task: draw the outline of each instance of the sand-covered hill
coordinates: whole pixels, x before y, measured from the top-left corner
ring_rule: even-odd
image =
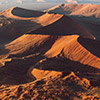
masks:
[[[78,22],[71,18],[67,16],[60,14],[55,14],[45,13],[37,11],[31,11],[20,8],[15,7],[4,11],[1,13],[1,17],[6,18],[4,19],[10,18],[11,21],[13,21],[9,26],[7,23],[8,28],[5,27],[5,31],[3,35],[7,37],[7,38],[12,36],[13,41],[4,45],[0,46],[0,99],[3,100],[59,100],[85,100],[89,99],[98,100],[100,99],[100,47],[100,41],[96,40],[94,36],[86,29],[81,26]],[[21,36],[16,39],[14,34],[15,29],[19,31],[20,29],[25,32],[20,33]],[[12,32],[10,25],[16,25]],[[21,23],[22,20],[26,23]],[[25,13],[28,13],[27,17]],[[20,28],[16,28],[16,27],[20,26]],[[30,26],[30,22],[32,23]]]
[[[99,47],[100,42],[95,40],[84,38],[79,37],[78,35],[60,36],[52,35],[27,34],[22,36],[16,40],[5,46],[4,51],[5,49],[5,53],[4,55],[2,51],[1,61],[0,76],[1,76],[0,80],[1,88],[1,99],[30,99],[28,100],[34,99],[38,100],[39,98],[44,100],[49,98],[54,99],[63,99],[67,98],[71,100],[82,98],[84,100],[87,98],[100,98],[99,95],[99,88],[92,87],[95,86],[99,86],[100,68],[100,45]],[[73,94],[73,96],[70,95]],[[5,85],[8,84],[10,85]],[[18,85],[21,84],[23,85]],[[62,88],[57,88],[60,87]]]
[[[62,16],[60,19],[53,23],[44,27],[40,28],[37,29],[29,33],[34,34],[35,33],[36,34],[40,34],[38,33],[43,34],[45,34],[50,35],[48,34],[57,35],[80,35],[82,37],[94,39],[96,38],[79,24],[74,20],[73,20],[70,18],[66,16]]]
[[[8,42],[13,40],[14,39],[15,39],[20,36],[23,35],[23,34],[36,29],[41,27],[44,26],[48,25],[56,21],[60,18],[62,17],[62,15],[56,14],[57,15],[53,14],[45,14],[44,12],[36,11],[32,11],[16,7],[12,7],[12,8],[5,10],[4,11],[0,13],[0,37],[2,41],[1,40],[1,44],[3,40],[4,43],[4,41],[8,41]],[[21,15],[18,14],[22,13],[21,14]],[[27,17],[25,16],[26,14],[27,16]],[[42,19],[45,18],[45,20]]]
[[[91,16],[95,16],[96,18],[100,18],[100,5],[88,4],[61,4],[57,6],[49,9],[44,12],[57,13],[68,15],[68,14],[71,15],[77,15],[90,17]]]
[[[100,33],[99,35],[100,31],[100,23],[99,25],[100,21],[100,5],[90,4],[61,4],[57,6],[56,6],[45,11],[43,12],[54,13],[55,13],[67,15],[74,19],[75,21],[76,19],[79,23],[80,24],[91,33],[96,37],[96,39],[100,40]]]
[[[60,26],[58,27],[62,27],[59,29],[62,29],[58,32],[57,31],[57,28],[56,31],[56,32],[54,30],[55,30],[55,29],[50,29],[50,30],[54,31],[52,34],[57,34],[61,33],[60,34],[70,34],[72,33],[67,33],[67,31],[73,30],[74,35],[75,34],[80,34],[84,31],[85,36],[87,34],[91,34],[88,31],[81,27],[81,25],[80,25],[75,21],[63,15],[57,14],[51,14],[38,11],[33,11],[20,8],[16,7],[12,7],[12,8],[5,10],[4,11],[0,13],[0,36],[1,40],[0,42],[3,43],[6,41],[8,42],[13,40],[22,35],[25,33],[30,33],[28,32],[34,31],[36,30],[37,32],[38,28],[44,29],[43,28],[44,26],[48,28],[49,26],[53,28],[53,25],[57,25],[58,22],[58,24],[59,25],[59,23],[60,23],[64,24],[61,26],[65,26],[63,27]],[[75,24],[72,26],[72,30],[71,28],[69,28],[71,24]],[[59,32],[61,31],[64,30],[63,33],[62,33]],[[77,26],[77,31],[75,31],[75,30]],[[45,32],[47,35],[48,33],[47,31],[47,34],[45,30]],[[65,18],[66,20],[64,23]],[[57,26],[55,26],[54,27],[57,27],[59,26]],[[65,27],[68,27],[66,28],[68,29],[64,28]],[[92,34],[91,37],[93,37]],[[77,32],[78,30],[78,33]]]

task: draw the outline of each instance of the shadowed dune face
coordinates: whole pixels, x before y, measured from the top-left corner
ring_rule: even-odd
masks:
[[[46,26],[53,23],[62,17],[64,15],[54,14],[50,14],[46,13],[46,14],[42,12],[37,11],[33,11],[34,12],[32,13],[34,17],[26,18],[23,16],[18,16],[13,14],[13,13],[20,14],[20,15],[24,13],[25,15],[29,16],[31,15],[26,13],[31,13],[32,11],[15,7],[12,8],[11,8],[2,12],[1,14],[0,12],[0,39],[1,37],[0,41],[1,39],[3,40],[1,41],[0,42],[5,41],[11,41],[15,39],[24,34],[37,29],[38,28],[43,27],[41,26]],[[21,10],[21,14],[20,12]],[[43,20],[44,19],[46,20]]]
[[[85,48],[89,51],[94,55],[100,58],[100,41],[96,41],[91,39],[80,38],[79,36],[78,41],[84,48]]]
[[[16,7],[10,12],[15,16],[22,17],[26,18],[35,17],[43,16],[41,15],[46,14],[44,12],[36,11],[29,10],[17,7]]]
[[[76,18],[76,19],[80,24],[81,26],[88,30],[89,32],[95,36],[96,39],[98,40],[100,40],[100,34],[99,34],[100,33],[100,24],[99,24],[99,18],[97,22],[95,18],[95,21],[91,19],[91,17],[87,19],[91,19],[89,22],[88,20],[82,19],[81,18]],[[75,18],[74,19],[75,19]]]
[[[95,39],[95,37],[82,27],[80,26],[82,25],[80,25],[75,21],[66,16],[64,16],[55,22],[49,25],[38,29],[29,33],[30,34],[44,34],[51,35],[49,34],[54,35],[79,35],[86,38],[90,38]]]
[[[31,30],[33,29],[33,30],[38,28],[36,27],[41,27],[41,25],[35,22],[31,22],[30,20],[12,20],[14,21],[9,24],[5,25],[4,26],[0,28],[0,38],[5,40],[8,41],[6,40],[11,41],[17,38],[25,33],[26,33]]]
[[[28,73],[31,73],[28,75],[32,74],[30,75],[38,79],[39,79],[46,76],[49,76],[49,72],[50,74],[52,73],[51,77],[52,76],[53,76],[52,70],[53,71],[62,72],[69,73],[67,72],[72,72],[76,73],[79,77],[83,77],[82,76],[86,77],[85,74],[88,73],[100,73],[100,69],[92,67],[92,66],[85,65],[75,61],[73,61],[69,59],[66,59],[68,58],[61,56],[63,57],[58,56],[60,57],[56,57],[45,59],[39,61],[41,62],[39,62],[29,69]],[[40,73],[35,69],[41,70]]]

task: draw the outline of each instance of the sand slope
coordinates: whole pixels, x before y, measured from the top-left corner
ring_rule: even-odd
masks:
[[[81,98],[84,100],[90,98],[95,99],[96,97],[96,99],[100,97],[99,94],[96,94],[97,89],[94,88],[90,86],[90,84],[88,80],[84,78],[82,78],[82,79],[75,75],[75,73],[71,72],[70,73],[66,73],[66,76],[65,73],[60,72],[56,72],[54,71],[53,75],[55,75],[55,77],[51,77],[53,76],[47,78],[37,79],[36,81],[26,84],[28,85],[23,84],[19,86],[10,86],[12,87],[3,86],[0,88],[1,92],[0,93],[2,93],[4,94],[0,95],[1,100],[2,99],[22,99],[20,100],[27,99],[31,99],[35,100],[42,99],[40,100],[51,99],[60,99],[60,100],[64,99],[68,99],[70,100],[70,99],[74,100],[75,99],[77,100]],[[5,95],[3,92],[4,88],[6,90]],[[90,91],[93,91],[94,93],[95,94],[91,93],[90,95]],[[81,93],[80,92],[80,91],[86,91]],[[77,92],[73,92],[76,90],[77,88]],[[39,70],[36,69],[38,73]],[[10,93],[9,94],[9,95],[6,94]]]
[[[80,25],[75,21],[66,16],[64,16],[55,22],[49,25],[38,29],[34,31],[30,32],[30,34],[35,34],[33,33],[38,34],[46,34],[61,35],[74,35],[74,34],[82,36],[82,37],[95,39],[95,37],[82,27],[80,26],[82,25]]]
[[[93,68],[92,67],[97,71],[96,69],[99,69],[100,63],[100,58],[99,60],[100,55],[99,48],[99,41],[93,40],[91,39],[94,39],[94,36],[88,32],[88,31],[83,28],[75,21],[66,16],[61,15],[57,14],[45,14],[37,18],[37,22],[42,24],[42,28],[38,28],[37,30],[31,31],[31,33],[29,33],[25,34],[8,44],[1,48],[1,53],[0,51],[1,57],[1,66],[4,66],[2,71],[2,75],[7,69],[7,73],[5,75],[9,74],[11,76],[7,78],[8,81],[10,77],[12,82],[12,80],[15,76],[16,78],[14,79],[17,80],[19,79],[16,79],[18,76],[17,74],[18,73],[22,75],[21,79],[22,78],[26,80],[25,82],[29,81],[28,80],[22,77],[25,76],[26,78],[28,73],[29,75],[28,77],[30,77],[30,74],[32,72],[27,70],[31,68],[29,67],[32,66],[36,64],[36,63],[40,63],[42,59],[47,59],[46,62],[48,62],[48,59],[46,58],[59,57],[57,58],[62,57],[62,59],[69,59],[71,63],[74,61],[80,63],[75,65],[78,66],[83,66],[84,69],[85,65],[90,66],[89,68]],[[52,70],[59,69],[61,68],[56,67],[56,63],[54,63],[55,65]],[[23,66],[24,68],[25,70],[23,71],[22,72]],[[43,65],[45,69],[45,66],[47,69],[47,66]],[[97,49],[95,46],[95,45],[98,47]],[[17,82],[15,81],[14,82],[13,84]],[[47,20],[52,19],[49,21]],[[51,67],[50,69],[47,70],[51,70]],[[45,18],[45,20],[42,19]],[[65,63],[64,67],[66,65]],[[15,66],[15,67],[12,66],[16,65]],[[25,68],[24,65],[25,65],[26,65]],[[17,71],[17,73],[16,73],[16,69]],[[13,72],[12,74],[10,73]]]
[[[80,35],[84,37],[90,38],[94,38],[94,36],[93,36],[85,29],[74,20],[73,20],[66,16],[58,14],[53,14],[45,13],[38,11],[32,11],[16,7],[13,7],[9,9],[4,11],[0,14],[1,18],[0,19],[1,20],[0,35],[2,39],[2,41],[11,41],[16,38],[24,34],[25,33],[36,33],[49,34],[53,33],[51,34],[57,34],[55,35],[59,34],[63,35],[70,34],[76,34]],[[23,15],[19,15],[20,11],[22,13],[20,14],[24,14]],[[25,13],[27,16],[27,17],[24,16]],[[33,16],[29,15],[32,14]],[[27,12],[28,14],[26,14]],[[45,21],[44,19],[45,17]],[[6,34],[6,38],[5,36]]]
[[[47,10],[44,12],[48,12],[52,13],[53,12],[68,15],[66,14],[75,15],[89,16],[96,16],[94,17],[99,18],[100,16],[100,5],[88,4],[61,4],[57,6]]]
[[[19,18],[17,17],[21,18],[19,17],[27,18],[34,17],[38,17],[44,14],[45,14],[45,13],[41,11],[37,11],[29,10],[18,7],[13,7],[11,8],[10,8],[1,12],[1,15],[4,16],[11,18],[13,17],[14,19],[14,17]]]
[[[69,60],[77,61],[84,64],[96,67],[97,68],[99,68],[100,64],[100,58],[99,60],[100,55],[99,48],[100,50],[99,42],[95,42],[95,41],[82,38],[78,38],[78,36],[68,36],[63,37],[57,40],[50,50],[46,53],[46,55],[51,57],[54,56],[59,55],[61,52],[61,56],[63,53],[63,57],[64,55],[65,57],[71,59]]]
[[[52,14],[35,11],[30,11],[23,9],[14,7],[6,11],[1,13],[1,16],[6,20],[8,21],[7,17],[8,19],[9,17],[9,22],[10,24],[3,28],[10,30],[14,30],[9,32],[13,32],[16,30],[21,29],[22,33],[20,33],[20,35],[24,32],[26,33],[13,41],[7,44],[0,47],[0,100],[5,99],[10,100],[8,99],[17,100],[17,99],[24,100],[50,100],[48,99],[55,100],[61,100],[65,99],[72,100],[76,100],[83,99],[81,100],[92,99],[99,99],[100,97],[100,91],[99,87],[93,87],[96,86],[100,86],[100,41],[95,40],[95,37],[84,28],[76,21],[72,19],[67,16],[58,14]],[[12,36],[12,38],[15,38],[15,33],[13,33],[9,35],[7,35],[7,31],[6,30],[4,36]],[[24,13],[28,13],[28,16],[24,15]],[[22,12],[20,16],[19,12]],[[33,12],[35,15],[37,16],[33,16]],[[11,28],[14,26],[16,28]],[[65,5],[60,5],[63,6]],[[73,7],[75,6],[74,4]]]
[[[91,34],[93,34],[97,40],[100,40],[100,34],[99,34],[100,33],[100,28],[99,27],[100,27],[99,21],[96,21],[96,18],[95,21],[90,18],[92,20],[80,19],[80,18],[76,18],[76,20],[80,23],[80,25],[89,31]],[[74,18],[75,19],[75,18]]]
[[[61,4],[59,5],[54,7],[43,12],[54,13],[55,13],[67,15],[69,16],[81,24],[81,26],[82,26],[95,36],[96,39],[99,40],[100,40],[100,34],[99,36],[100,28],[99,30],[100,23],[99,25],[100,21],[100,18],[99,20],[100,14],[100,5],[90,4]]]
[[[5,59],[12,59],[5,63],[5,64],[1,69],[0,76],[2,76],[1,80],[1,84],[22,84],[24,85],[20,85],[4,87],[2,88],[7,92],[2,94],[0,98],[8,98],[6,99],[12,98],[27,99],[25,98],[31,99],[29,98],[37,99],[47,95],[48,96],[52,98],[56,99],[56,95],[58,98],[58,94],[59,95],[64,95],[59,97],[60,99],[69,98],[74,99],[74,97],[77,97],[78,100],[77,94],[81,94],[80,97],[84,99],[88,98],[88,96],[93,97],[91,98],[98,97],[99,99],[99,94],[96,94],[98,92],[95,92],[96,91],[100,92],[99,91],[92,87],[91,84],[95,86],[95,85],[99,85],[99,79],[100,75],[97,73],[100,73],[100,48],[99,46],[100,42],[95,40],[80,37],[77,35],[64,36],[48,35],[26,34],[9,44],[5,46],[5,49],[10,51],[6,54],[9,56]],[[45,92],[44,88],[42,90],[43,95],[40,92],[42,87],[43,87],[48,90]],[[52,97],[57,91],[61,91],[60,94],[59,93]],[[95,93],[90,94],[89,91],[93,91],[93,90],[90,89],[94,89],[94,91]],[[57,87],[63,86],[62,90]],[[33,98],[31,93],[35,93]],[[49,92],[50,93],[53,93],[51,96],[49,96]],[[70,96],[70,93],[73,94],[73,97]],[[10,95],[6,96],[9,91]],[[1,87],[1,89],[1,94],[3,91]],[[55,88],[55,92],[53,94],[54,88]],[[79,91],[76,91],[78,87]],[[34,81],[32,82],[29,81]],[[8,90],[6,89],[9,88]],[[11,92],[14,91],[13,93]],[[37,95],[36,97],[34,96]]]
[[[23,35],[23,34],[36,29],[41,27],[44,26],[48,25],[56,21],[60,18],[62,17],[62,15],[56,14],[57,15],[53,14],[46,14],[42,12],[38,11],[33,11],[20,8],[16,7],[12,7],[12,8],[5,10],[2,12],[0,14],[1,18],[0,16],[0,36],[2,41],[0,41],[1,42],[8,41],[6,42],[11,41],[14,39],[15,39],[20,36]],[[22,15],[21,16],[19,15],[20,11]],[[27,17],[23,16],[26,15],[27,15]],[[45,18],[45,20],[42,19]],[[5,36],[6,34],[6,38]]]

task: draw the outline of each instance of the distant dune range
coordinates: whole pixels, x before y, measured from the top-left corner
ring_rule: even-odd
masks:
[[[56,6],[45,11],[44,12],[54,13],[58,13],[68,15],[68,14],[71,15],[85,16],[90,17],[90,16],[93,17],[100,18],[100,5],[88,4],[78,4],[80,5],[76,4],[61,4],[57,6]]]
[[[100,41],[95,39],[95,36],[100,36],[92,34],[86,29],[88,28],[82,27],[83,23],[78,22],[82,20],[77,20],[68,16],[61,14],[54,14],[55,8],[50,9],[45,12],[35,11],[26,10],[18,7],[14,7],[4,11],[0,15],[1,24],[0,33],[0,37],[6,41],[10,41],[12,42],[2,45],[1,43],[0,52],[0,99],[19,99],[38,100],[41,98],[43,98],[39,100],[45,100],[53,95],[49,96],[50,93],[53,93],[54,97],[51,98],[55,100],[59,97],[62,100],[66,98],[74,100],[76,99],[73,97],[79,98],[79,96],[84,100],[88,98],[88,95],[84,95],[89,92],[87,91],[92,91],[93,86],[99,86],[100,82]],[[85,6],[84,9],[90,6],[90,4],[86,5],[77,5],[66,5],[67,9],[69,9],[67,13],[70,14],[73,9],[77,10]],[[65,5],[61,4],[63,5],[58,6],[61,12],[63,12],[61,7],[65,7]],[[96,93],[91,96],[94,98]],[[99,99],[100,95],[96,95]],[[53,13],[50,15],[52,9]],[[72,7],[76,7],[75,9]],[[2,91],[6,91],[5,93]],[[56,94],[57,92],[58,90],[58,94]],[[50,12],[50,13],[45,13]],[[89,23],[87,26],[88,27]]]
[[[55,13],[67,15],[78,21],[81,25],[96,37],[96,39],[100,40],[100,33],[99,35],[100,31],[100,23],[99,25],[100,21],[100,5],[88,4],[79,4],[81,5],[73,4],[61,4],[59,5],[54,7],[43,12],[54,13]]]

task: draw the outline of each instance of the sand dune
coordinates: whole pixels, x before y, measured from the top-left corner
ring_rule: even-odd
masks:
[[[75,20],[82,26],[87,30],[94,35],[97,40],[100,40],[99,31],[100,33],[99,25],[100,21],[99,16],[100,18],[100,12],[99,14],[100,10],[100,5],[88,4],[61,4],[59,5],[54,7],[43,12],[54,13],[55,13],[67,15],[74,19]]]
[[[11,41],[16,38],[24,34],[25,33],[29,32],[28,31],[36,29],[36,28],[42,26],[40,24],[34,21],[32,21],[30,20],[35,18],[28,19],[30,18],[24,18],[20,16],[13,15],[12,11],[15,9],[20,12],[20,9],[15,8],[17,7],[12,7],[14,8],[11,8],[2,12],[3,13],[0,13],[1,18],[0,19],[2,26],[0,28],[0,36],[3,40],[4,38],[4,41]],[[37,13],[39,12],[37,11],[36,11]]]
[[[45,14],[45,12],[39,11],[28,10],[23,8],[15,7],[11,7],[13,8],[8,8],[10,9],[5,10],[2,12],[1,13],[2,16],[5,16],[11,18],[18,18],[23,17],[25,20],[25,18],[36,17],[43,16],[41,15]]]
[[[95,39],[95,37],[82,27],[80,26],[82,25],[80,25],[75,21],[66,16],[64,16],[55,22],[49,25],[38,29],[34,31],[30,32],[30,34],[35,34],[33,33],[40,34],[45,34],[60,35],[76,35],[74,34],[78,35],[82,36],[82,37]]]
[[[94,35],[97,40],[100,40],[100,33],[99,35],[100,31],[100,27],[99,29],[100,26],[99,21],[98,21],[94,20],[96,21],[90,20],[90,21],[83,19],[80,20],[80,18],[75,19],[80,23],[80,25],[89,31],[90,33]]]
[[[37,30],[33,31],[30,33],[25,34],[8,44],[1,48],[1,65],[4,66],[2,74],[6,70],[8,70],[6,74],[9,74],[12,79],[14,79],[15,78],[18,82],[18,79],[16,79],[18,76],[16,72],[14,71],[18,70],[15,68],[19,68],[18,69],[19,76],[21,73],[22,77],[20,78],[24,78],[26,81],[27,82],[28,81],[26,77],[26,79],[22,76],[26,76],[27,77],[27,72],[29,68],[30,70],[30,66],[32,66],[38,62],[41,62],[42,59],[47,58],[57,57],[58,55],[58,59],[60,57],[66,58],[70,60],[70,62],[75,61],[81,63],[75,66],[83,66],[84,69],[85,65],[90,66],[96,69],[96,68],[99,69],[100,63],[100,58],[99,60],[100,55],[99,48],[99,41],[93,40],[90,40],[94,38],[95,37],[86,30],[80,26],[77,22],[66,16],[61,15],[57,14],[49,14],[47,13],[37,18],[36,22],[42,25],[42,28],[38,28]],[[26,71],[20,71],[23,69],[23,65],[27,65],[24,70]],[[98,48],[95,47],[95,45],[98,45]],[[51,70],[55,70],[55,66],[54,68]],[[9,78],[9,76],[7,80],[11,80]],[[13,84],[17,82],[15,80]],[[32,72],[30,71],[28,73],[29,74]],[[86,39],[84,38],[89,38],[91,39]],[[94,51],[92,50],[94,47]],[[19,65],[16,63],[20,63]],[[55,65],[56,67],[56,63],[54,63]],[[9,73],[14,72],[11,74]],[[42,19],[45,18],[45,20]],[[47,62],[49,61],[47,60],[46,60]],[[33,61],[32,62],[32,63],[29,62]],[[12,66],[16,65],[15,66],[15,67]],[[13,74],[14,77],[12,77]],[[51,19],[50,21],[48,20]],[[90,45],[92,44],[93,46]],[[34,61],[31,60],[33,59]],[[47,69],[50,70],[52,69]]]
[[[38,11],[36,11],[23,9],[18,7],[15,7],[12,11],[11,13],[16,16],[28,18],[33,17],[38,17],[46,13]]]
[[[82,37],[87,37],[94,38],[90,33],[79,25],[76,21],[72,20],[69,18],[65,16],[58,14],[53,14],[45,13],[37,11],[33,11],[34,13],[33,13],[33,17],[30,17],[30,15],[30,14],[32,11],[29,10],[23,9],[17,7],[13,7],[9,9],[4,11],[0,14],[1,18],[1,22],[2,26],[0,28],[0,34],[1,38],[5,41],[5,40],[7,41],[11,41],[16,38],[24,34],[24,33],[28,33],[33,31],[37,33],[38,31],[38,28],[42,28],[40,29],[39,30],[44,34],[48,34],[47,29],[49,31],[49,34],[67,34],[65,33],[72,34],[81,34],[81,33],[85,35]],[[29,17],[27,18],[23,17],[25,16],[20,16],[16,15],[17,13],[18,15],[20,11],[23,12],[27,11],[25,12],[29,13],[27,16],[29,15]],[[62,27],[58,29],[60,29],[61,30],[55,29],[57,30],[53,29],[53,27]],[[45,27],[45,29],[43,32],[41,29],[44,29]],[[67,30],[65,27],[68,27]],[[34,15],[37,15],[37,17],[35,16]],[[70,25],[75,24],[72,26]],[[45,19],[45,20],[42,19],[46,18]],[[67,32],[71,31],[70,32],[70,33]],[[87,35],[88,33],[89,35],[89,36]],[[63,21],[66,20],[65,22]],[[63,27],[60,26],[65,26]],[[16,14],[14,14],[15,12]],[[23,14],[22,12],[21,14]],[[5,36],[6,34],[6,38]],[[60,25],[61,24],[63,25]],[[51,29],[48,29],[49,28]],[[37,31],[34,31],[35,30]]]
[[[0,30],[4,33],[2,37],[6,35],[6,38],[13,38],[11,39],[18,38],[7,44],[0,47],[0,99],[15,100],[19,99],[22,100],[50,100],[62,100],[66,99],[71,100],[77,100],[81,98],[83,100],[92,99],[100,99],[100,93],[99,89],[100,83],[100,41],[95,40],[95,37],[84,28],[76,21],[67,16],[59,14],[53,14],[40,12],[36,11],[31,11],[20,8],[14,7],[1,13],[1,28]],[[73,5],[72,3],[71,8],[67,8],[71,11],[82,8],[83,9],[90,7],[90,4],[86,5]],[[60,8],[66,6],[64,5],[60,5]],[[71,5],[65,5],[69,7]],[[93,86],[98,86],[96,88]],[[68,14],[71,12],[67,12]],[[2,23],[4,24],[2,27]],[[28,15],[24,14],[27,13]]]
[[[57,13],[63,14],[68,15],[66,14],[73,15],[87,16],[96,16],[94,17],[99,18],[100,16],[100,5],[88,4],[61,4],[57,6],[52,8],[45,11],[43,12]]]
[[[7,81],[9,84],[13,84],[24,83],[32,79],[33,80],[35,80],[31,77],[31,73],[34,68],[43,69],[43,70],[62,71],[68,72],[72,71],[76,72],[78,71],[84,73],[89,72],[91,73],[92,72],[96,73],[99,72],[100,66],[100,50],[99,41],[85,38],[80,37],[77,35],[62,36],[52,35],[48,35],[30,34],[26,34],[24,35],[12,42],[4,46],[6,47],[2,48],[1,47],[2,52],[1,57],[0,55],[1,58],[0,62],[2,67],[1,72],[2,77],[4,77],[4,80],[6,75],[6,80],[10,80],[9,82]],[[20,79],[23,81],[19,81],[18,77],[21,76]],[[45,72],[40,76],[39,77],[45,76],[44,74]],[[31,70],[30,71],[31,66],[33,66]],[[34,76],[34,77],[38,77],[39,76]],[[25,68],[24,69],[24,70],[21,69]],[[6,84],[5,82],[6,81],[3,82]],[[76,67],[75,69],[73,68]]]
[[[9,52],[7,53],[8,57],[4,59],[12,59],[3,63],[5,63],[1,69],[0,72],[0,76],[2,76],[2,80],[1,84],[23,84],[22,87],[28,89],[30,88],[27,86],[31,86],[30,89],[33,86],[37,87],[38,85],[41,86],[42,84],[46,85],[50,85],[49,81],[50,82],[51,82],[55,80],[59,83],[58,87],[62,84],[58,82],[66,82],[63,80],[65,80],[74,84],[74,87],[71,89],[76,93],[73,89],[76,85],[76,87],[80,85],[81,87],[86,89],[88,90],[91,85],[99,85],[98,79],[99,80],[100,75],[97,73],[100,73],[100,45],[99,47],[100,41],[84,38],[80,37],[77,35],[61,36],[53,35],[26,34],[11,43],[6,45],[5,48]],[[24,96],[25,90],[22,91],[24,92],[20,92],[20,96],[16,95],[15,95],[15,91],[14,93],[10,92],[10,96],[11,95],[16,97],[14,98],[25,98]],[[4,98],[11,97],[9,96],[3,96],[3,95],[0,97]],[[81,95],[82,98],[87,98],[87,96],[85,96]],[[19,89],[17,89],[16,92],[19,92]],[[67,86],[64,85],[63,89]],[[94,93],[92,97],[94,97],[95,93]],[[32,98],[31,94],[29,97]],[[16,86],[12,88],[17,88]],[[90,75],[92,76],[90,78],[89,74]],[[69,88],[71,86],[69,85],[68,85]],[[71,91],[67,92],[69,94],[70,92]],[[12,91],[11,87],[10,90]],[[51,86],[50,89],[52,89]],[[29,92],[29,91],[30,90],[26,91]],[[19,86],[21,85],[16,85]],[[68,96],[63,96],[66,97]]]
[[[62,56],[62,57],[70,59],[70,60],[79,62],[85,65],[88,65],[93,67],[96,68],[100,69],[100,51],[99,41],[88,39],[82,38],[77,35],[64,36],[46,35],[35,35],[29,34],[31,35],[26,34],[28,35],[24,35],[16,40],[5,46],[5,50],[7,50],[7,54],[10,55],[9,58],[16,57],[23,57],[29,55],[38,53],[41,57],[46,58],[44,57],[50,58],[58,56]]]
[[[6,42],[11,41],[22,35],[23,35],[23,34],[36,29],[41,27],[44,26],[48,25],[56,21],[60,18],[62,17],[62,15],[56,14],[57,15],[53,14],[45,14],[42,12],[37,11],[33,11],[33,12],[32,14],[31,11],[32,13],[32,11],[28,10],[15,7],[13,7],[9,9],[4,11],[1,13],[0,14],[1,18],[0,19],[1,23],[0,32],[0,36],[2,40],[1,42],[8,41]],[[26,17],[22,16],[15,15],[20,13],[20,11],[25,13],[26,14],[26,12],[29,13],[29,14],[27,14],[28,17],[29,15],[29,18],[24,18]],[[33,13],[33,15],[31,18],[30,16],[30,12],[32,15]],[[45,18],[45,20],[42,19]],[[14,14],[15,12],[16,14]],[[21,14],[23,14],[22,12]],[[6,34],[6,38],[5,36]]]

